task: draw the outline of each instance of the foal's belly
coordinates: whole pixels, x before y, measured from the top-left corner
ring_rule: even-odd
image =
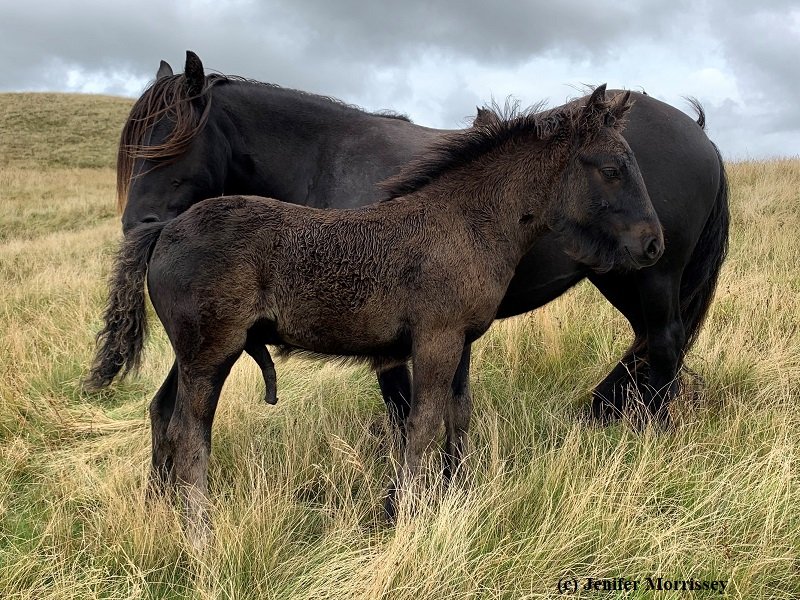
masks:
[[[411,354],[411,337],[408,329],[393,311],[361,311],[351,312],[344,309],[312,310],[307,309],[300,311],[286,310],[277,312],[257,325],[258,336],[265,343],[283,346],[287,348],[329,355],[405,360]]]

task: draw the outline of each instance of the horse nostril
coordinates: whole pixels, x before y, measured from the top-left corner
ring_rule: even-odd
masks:
[[[655,259],[659,257],[662,250],[662,246],[657,237],[653,237],[645,241],[644,246],[645,255],[650,259]]]

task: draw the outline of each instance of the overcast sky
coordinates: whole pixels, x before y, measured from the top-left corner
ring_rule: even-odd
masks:
[[[546,98],[554,106],[575,95],[583,84],[599,84],[641,90],[691,113],[684,96],[696,96],[707,110],[708,132],[728,159],[800,156],[800,4],[795,0],[756,2],[749,0],[648,0],[625,2],[579,2],[575,0],[516,0],[512,2],[409,0],[393,2],[357,0],[135,0],[0,0],[0,91],[66,91],[138,96],[155,74],[160,58],[169,61],[177,72],[182,71],[186,49],[194,50],[211,69],[341,98],[371,110],[391,109],[408,114],[416,123],[448,129],[466,125],[476,106],[513,95],[525,106]]]

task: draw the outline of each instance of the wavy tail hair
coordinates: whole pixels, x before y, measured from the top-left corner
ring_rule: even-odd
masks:
[[[97,335],[97,349],[95,359],[84,384],[87,389],[98,390],[108,386],[121,371],[123,376],[129,372],[138,368],[147,330],[145,290],[145,280],[149,258],[166,222],[142,224],[127,235],[117,255],[110,281],[110,291],[104,315],[104,327]]]

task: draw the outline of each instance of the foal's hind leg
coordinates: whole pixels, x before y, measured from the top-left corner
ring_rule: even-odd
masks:
[[[472,402],[469,384],[469,373],[471,350],[471,344],[466,344],[463,349],[462,354],[451,385],[452,395],[449,400],[445,417],[446,435],[446,442],[444,452],[444,475],[445,481],[449,481],[457,472],[463,459],[472,410]]]
[[[277,402],[277,384],[275,367],[270,355],[265,345],[252,341],[249,338],[245,346],[245,350],[256,362],[261,370],[265,385],[265,402],[274,406]]]
[[[200,551],[204,548],[210,538],[210,520],[208,502],[208,465],[211,448],[211,430],[217,404],[224,381],[230,369],[229,367],[215,369],[179,368],[177,401],[167,432],[167,437],[173,449],[173,465],[175,482],[179,485],[179,492],[185,504],[188,537],[193,546]]]
[[[167,438],[167,429],[174,409],[177,392],[178,378],[177,362],[174,362],[167,376],[151,402],[149,409],[151,421],[152,453],[151,469],[148,486],[148,496],[162,495],[170,479],[172,467],[172,451]]]

